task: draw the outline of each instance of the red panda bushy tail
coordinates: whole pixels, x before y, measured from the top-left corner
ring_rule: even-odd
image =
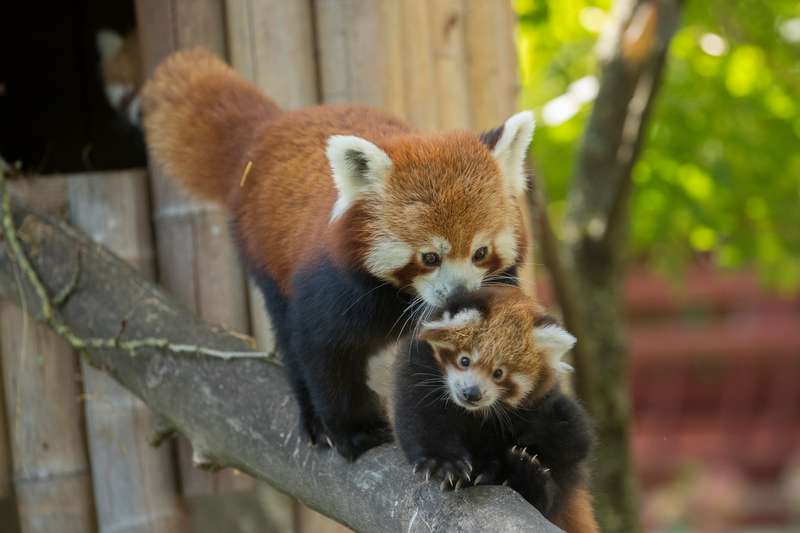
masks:
[[[143,124],[148,147],[159,163],[190,192],[201,198],[227,205],[229,196],[234,187],[238,187],[246,165],[245,154],[259,137],[265,126],[282,113],[278,106],[214,55],[202,48],[177,51],[162,62],[142,91]]]

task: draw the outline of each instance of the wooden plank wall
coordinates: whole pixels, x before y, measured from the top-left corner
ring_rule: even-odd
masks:
[[[40,325],[22,309],[6,301],[0,301],[0,356],[2,360],[6,415],[13,466],[13,484],[17,501],[20,525],[25,533],[45,533],[54,531],[80,533],[96,531],[96,525],[90,468],[84,433],[84,415],[80,399],[82,390],[78,356],[72,348],[46,327]],[[63,178],[34,178],[9,185],[12,193],[55,215],[64,215],[66,203],[66,185]],[[36,226],[20,229],[25,238],[34,242],[38,238]]]
[[[91,367],[86,361],[82,361],[86,422],[100,533],[179,533],[188,531],[188,523],[178,494],[172,442],[164,443],[159,449],[147,446],[146,437],[154,425],[155,416],[144,403],[106,374]],[[148,177],[146,169],[85,174],[66,177],[71,223],[136,268],[146,279],[155,280],[155,262],[149,204]]]
[[[156,164],[151,162],[150,174],[160,283],[180,302],[207,320],[246,334],[250,333],[248,295],[245,276],[238,262],[237,253],[229,234],[226,213],[218,206],[196,202],[177,190],[170,177]],[[203,46],[222,57],[227,58],[224,4],[218,0],[136,0],[136,10],[145,72],[148,77],[163,58],[178,49]],[[191,444],[181,436],[178,440],[181,483],[185,496],[253,489],[253,479],[228,469],[212,474],[193,467]]]

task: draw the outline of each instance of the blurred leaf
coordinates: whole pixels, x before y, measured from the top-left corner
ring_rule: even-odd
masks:
[[[688,3],[682,24],[671,45],[667,69],[651,120],[647,142],[632,174],[635,190],[631,211],[633,260],[646,261],[657,268],[679,274],[698,252],[709,252],[721,268],[756,267],[765,283],[788,292],[800,287],[800,36],[794,41],[794,20],[800,18],[800,2],[773,0],[708,0]],[[567,93],[570,83],[597,73],[594,55],[598,22],[609,13],[611,1],[578,0],[517,0],[523,17],[520,27],[520,59],[523,76],[522,107],[536,110],[539,118],[532,154],[546,181],[553,222],[558,224],[567,208],[565,203],[577,150],[591,110],[591,103],[584,104],[576,115],[560,124],[547,124],[540,112],[546,103]]]

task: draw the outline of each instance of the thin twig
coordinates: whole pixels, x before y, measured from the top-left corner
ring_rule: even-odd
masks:
[[[73,294],[78,283],[79,283],[82,272],[82,259],[83,249],[79,247],[77,254],[77,264],[73,276],[68,285],[63,288],[55,298],[54,296],[52,303],[56,306],[60,306],[64,304],[69,297]]]
[[[53,312],[54,301],[62,303],[72,294],[80,278],[82,267],[81,250],[78,255],[78,265],[70,283],[52,300],[25,253],[17,237],[11,210],[10,197],[5,188],[5,173],[0,168],[0,192],[3,210],[1,234],[4,235],[14,258],[39,297],[41,304],[41,311],[37,319],[52,329],[75,349],[88,356],[88,349],[119,349],[128,351],[133,357],[140,348],[154,348],[163,349],[176,353],[196,353],[227,360],[235,358],[262,358],[275,360],[275,352],[253,352],[249,351],[229,352],[195,345],[173,344],[166,338],[147,338],[121,342],[121,338],[126,321],[123,322],[121,330],[115,338],[80,338],[73,333],[70,328],[58,320]]]

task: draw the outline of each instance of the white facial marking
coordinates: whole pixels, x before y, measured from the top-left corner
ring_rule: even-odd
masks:
[[[369,271],[376,276],[382,279],[386,279],[390,277],[391,273],[404,266],[410,261],[413,256],[413,250],[395,237],[387,234],[377,237],[369,249],[369,251],[366,261],[366,266]]]
[[[546,325],[548,326],[535,327],[533,331],[533,338],[537,348],[541,350],[557,373],[561,374],[571,371],[572,367],[562,361],[564,354],[572,348],[576,341],[575,337],[559,326],[555,325]]]
[[[502,134],[493,151],[503,173],[510,195],[515,198],[523,194],[528,185],[524,170],[524,161],[527,150],[532,138],[535,126],[535,119],[533,111],[522,111],[509,118],[504,125]]]
[[[466,327],[479,325],[483,322],[483,317],[477,309],[465,309],[460,311],[453,316],[446,310],[441,319],[437,321],[423,323],[423,328],[428,329],[461,329]]]
[[[362,138],[353,136],[334,135],[329,138],[326,151],[332,171],[334,183],[338,191],[338,198],[332,211],[330,224],[337,220],[359,198],[368,191],[377,190],[391,171],[393,162],[385,152],[372,143]]]
[[[515,231],[511,228],[506,228],[497,235],[494,240],[494,251],[503,259],[504,265],[511,266],[513,263],[517,255],[517,241]]]
[[[473,366],[474,362],[472,358],[473,354],[463,353],[458,355],[458,362],[463,357],[469,357],[471,361],[470,366],[466,368],[460,368],[448,367],[446,374],[446,379],[451,398],[456,404],[468,410],[476,410],[486,408],[493,404],[499,397],[498,387],[493,383],[491,379],[484,376],[482,372],[475,371]],[[481,390],[481,399],[475,402],[469,402],[464,395],[464,391],[469,388],[476,386]]]
[[[526,375],[518,373],[513,373],[509,379],[517,385],[518,389],[518,394],[516,399],[521,399],[526,397],[533,391],[536,381],[532,378]]]
[[[448,254],[452,250],[452,246],[450,242],[445,239],[438,237],[434,237],[433,241],[433,245],[436,253],[443,254]]]
[[[423,276],[417,276],[412,283],[415,290],[428,304],[438,307],[442,306],[453,289],[459,286],[463,286],[468,290],[474,290],[480,287],[485,269],[476,267],[470,258],[458,260],[453,260],[446,257],[442,259],[441,265],[432,272]]]

